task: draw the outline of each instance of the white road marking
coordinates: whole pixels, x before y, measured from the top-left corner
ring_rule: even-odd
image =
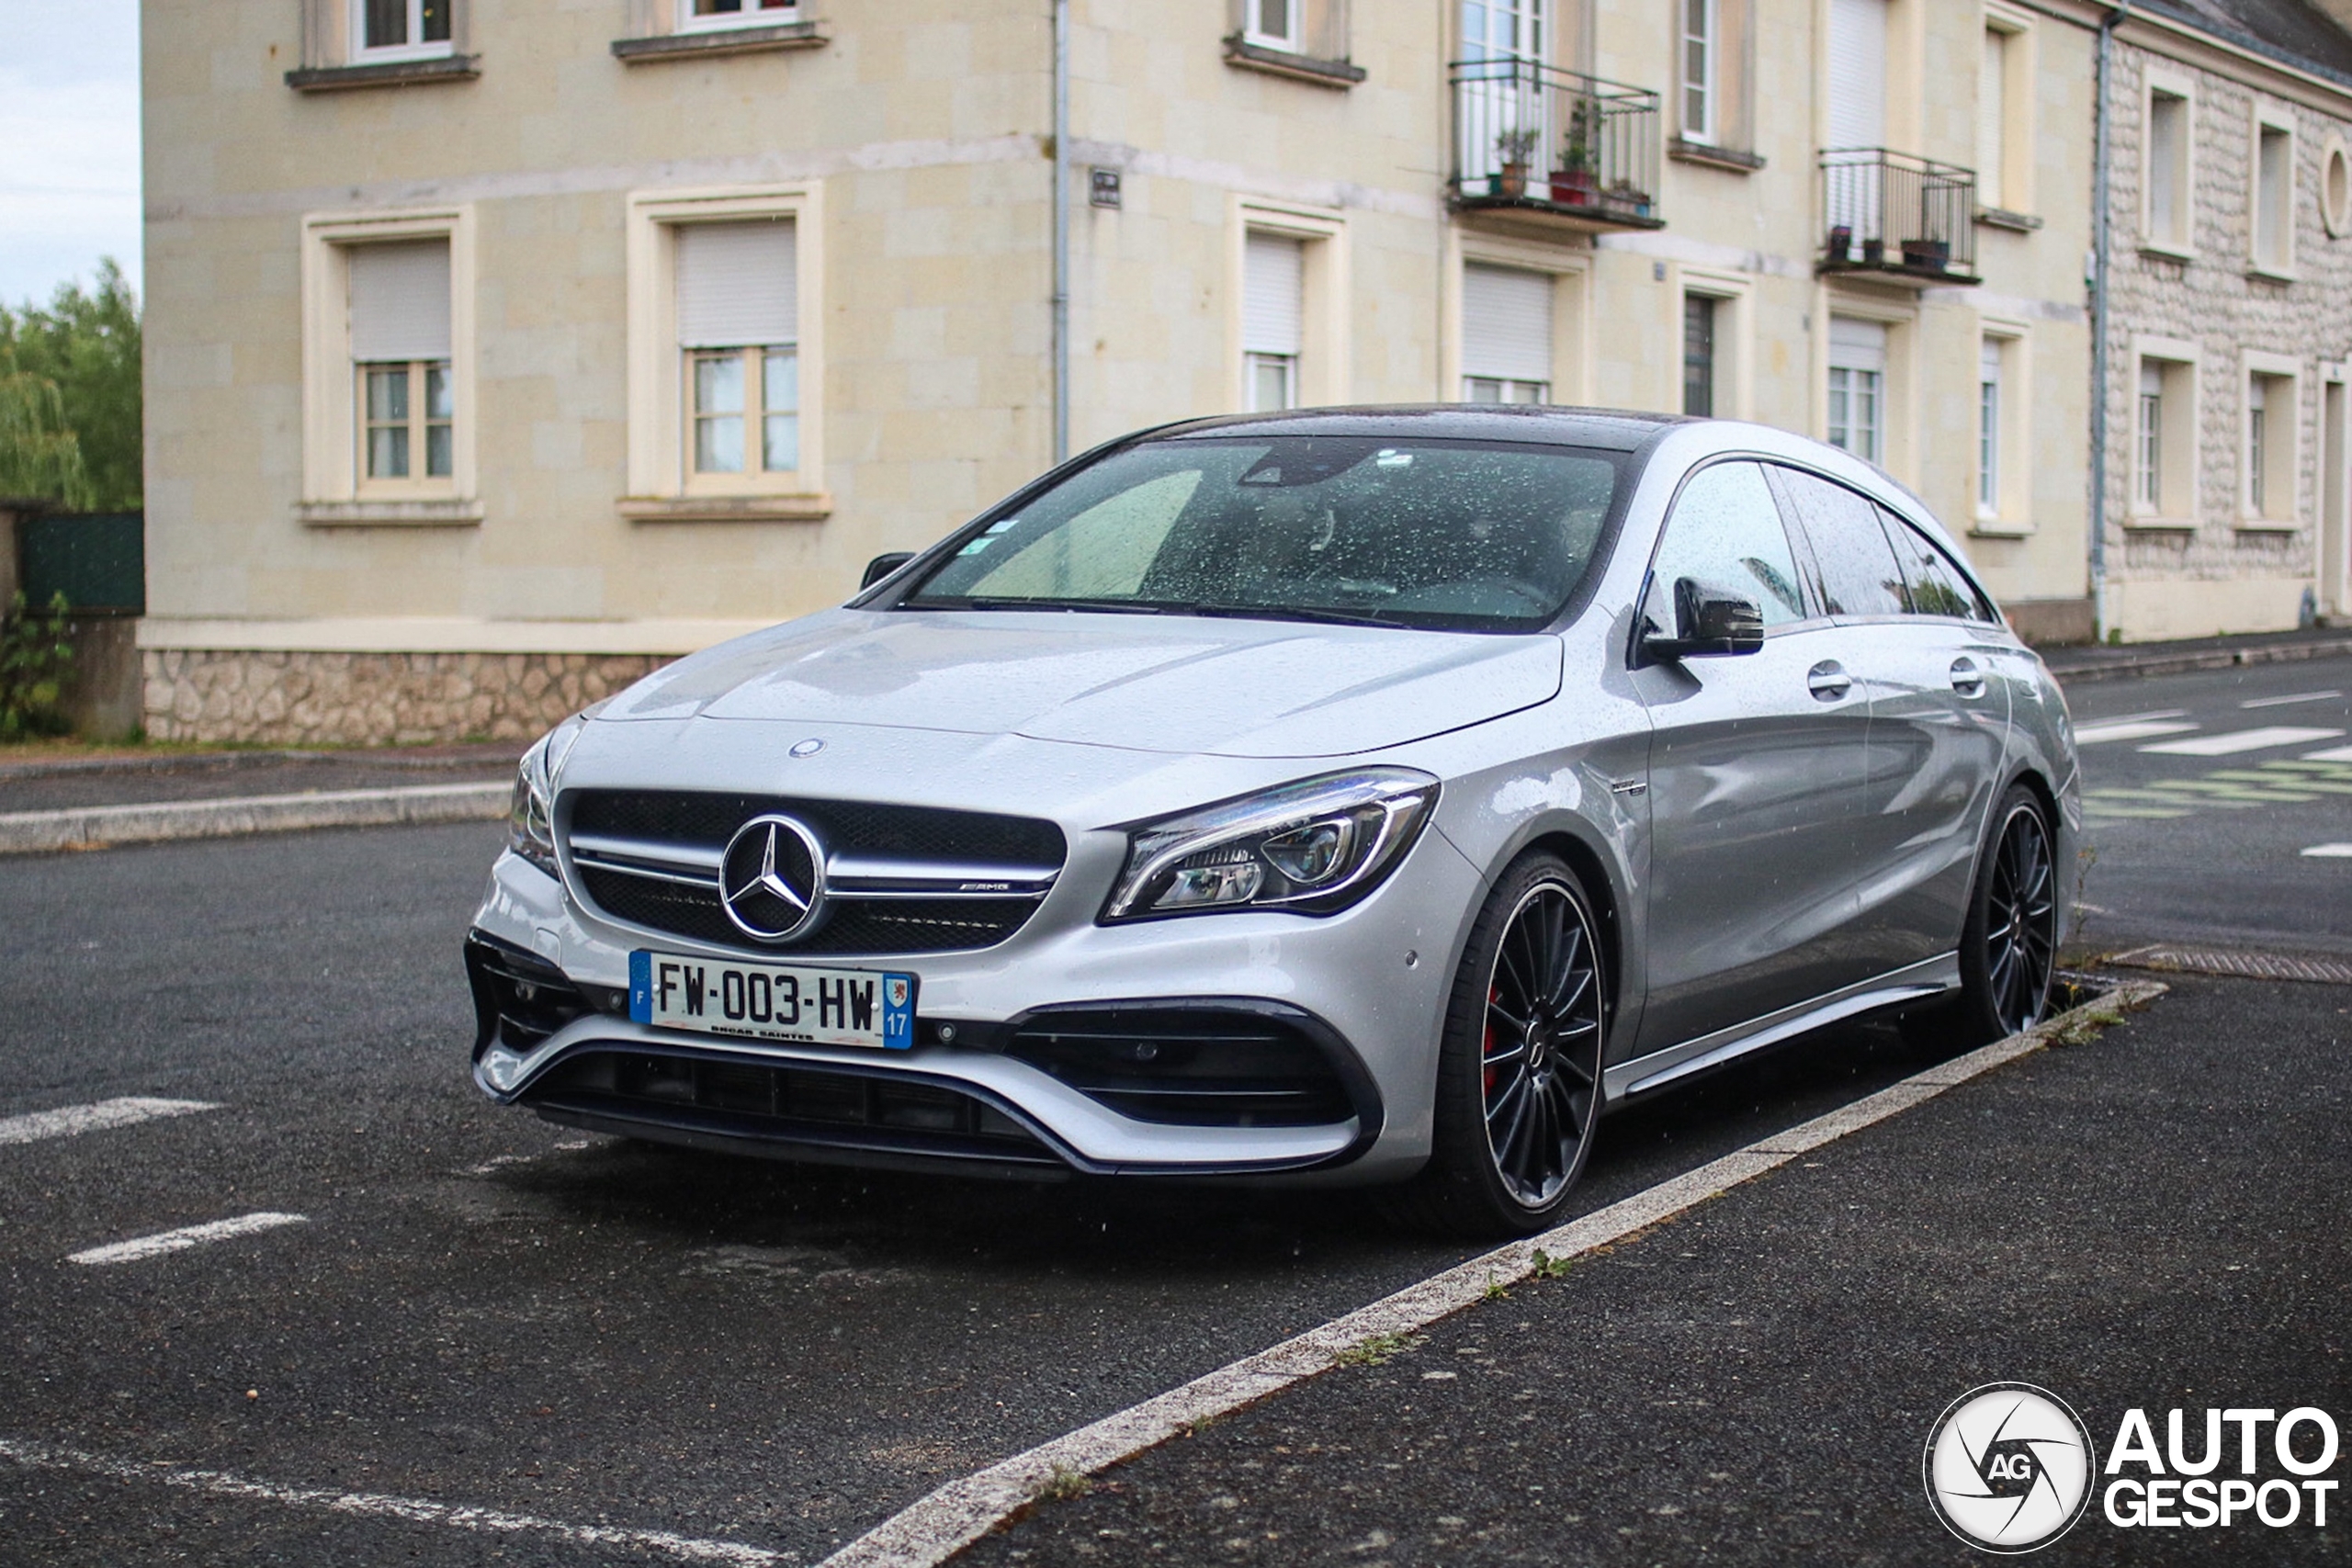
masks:
[[[2192,739],[2175,740],[2138,748],[2142,752],[2203,757],[2231,755],[2256,750],[2301,744],[2340,737],[2346,733],[2342,729],[2279,726],[2200,736]]]
[[[2315,858],[2352,858],[2352,842],[2333,842],[2312,846],[2300,851],[2301,856]]]
[[[2273,696],[2242,701],[2239,705],[2243,709],[2258,709],[2341,698],[2345,694],[2341,690],[2330,690]]]
[[[2080,727],[2075,732],[2077,747],[2146,739],[2194,730],[2199,727],[2196,723],[2154,719],[2136,719],[2114,721]]]
[[[28,1143],[134,1124],[147,1121],[219,1109],[218,1105],[209,1102],[158,1098],[121,1097],[90,1104],[60,1108],[0,1119],[0,1145]]]
[[[1502,1247],[1278,1345],[940,1488],[826,1558],[819,1568],[933,1568],[1035,1500],[1060,1474],[1098,1472],[1188,1430],[1332,1369],[1339,1354],[1376,1336],[1414,1333],[1535,1273],[1539,1254],[1550,1264],[1617,1242],[1855,1131],[1887,1119],[2037,1048],[2092,1010],[2142,1005],[2165,992],[2161,983],[2132,982],[2040,1026],[1947,1062],[1822,1117],[1778,1134],[1541,1235]]]
[[[2300,760],[2307,761],[2339,763],[2352,763],[2352,746],[2345,746],[2306,754]]]
[[[771,1568],[792,1561],[786,1554],[738,1542],[695,1539],[665,1531],[567,1523],[503,1510],[374,1494],[341,1492],[266,1483],[227,1472],[136,1462],[47,1444],[0,1438],[0,1458],[28,1468],[92,1474],[124,1483],[160,1483],[209,1495],[449,1527],[482,1533],[545,1536],[573,1544],[639,1549],[685,1562],[715,1563],[732,1568]]]
[[[67,1261],[85,1265],[107,1265],[141,1260],[215,1242],[308,1222],[307,1216],[276,1212],[259,1212],[237,1217],[195,1225],[85,1250],[69,1256]]]

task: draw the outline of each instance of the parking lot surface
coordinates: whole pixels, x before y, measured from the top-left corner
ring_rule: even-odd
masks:
[[[2341,1221],[2352,1146],[2352,1096],[2340,1065],[2352,1042],[2352,987],[2186,978],[2157,1006],[2091,1043],[2044,1050],[1704,1204],[1651,1233],[1457,1315],[1378,1363],[1348,1366],[1110,1472],[1091,1495],[1054,1503],[956,1558],[958,1568],[1109,1562],[1959,1564],[1986,1560],[1940,1526],[1923,1494],[1920,1450],[1939,1411],[1973,1386],[2019,1380],[2056,1392],[2084,1417],[2104,1459],[2126,1408],[2224,1407],[2352,1409],[2352,1236]],[[2072,1563],[2343,1562],[2350,1524],[2336,1506],[2327,1527],[2119,1529],[2093,1504],[2092,1513],[2033,1562]]]
[[[491,824],[282,834],[0,861],[0,1562],[810,1563],[935,1487],[1408,1286],[1472,1253],[1401,1229],[1367,1196],[1189,1188],[1007,1185],[846,1172],[674,1153],[554,1128],[481,1100],[464,1072],[472,1024],[457,949],[502,829]],[[1612,1508],[1642,1495],[1634,1472],[1682,1477],[1711,1421],[1786,1470],[1713,1462],[1707,1494],[1611,1527],[1630,1562],[1756,1552],[1844,1562],[1858,1540],[1896,1561],[1927,1560],[1911,1516],[1849,1487],[1846,1539],[1776,1501],[1815,1466],[1873,1486],[1888,1433],[1916,1454],[1917,1407],[1980,1359],[2096,1403],[2134,1389],[2143,1354],[2191,1386],[2209,1348],[2222,1368],[2335,1367],[2304,1398],[2343,1408],[2339,1336],[2310,1331],[2318,1290],[2340,1325],[2348,1271],[2309,1215],[2342,1212],[2343,1145],[2315,1121],[2340,1092],[2342,1036],[2309,1010],[2325,987],[2220,987],[2155,1077],[2100,1084],[2179,1004],[2170,998],[2119,1038],[2023,1066],[1466,1317],[1388,1364],[1340,1371],[1230,1424],[1233,1435],[1367,1419],[1427,1441],[1375,1459],[1358,1439],[1279,1437],[1229,1462],[1314,1460],[1274,1488],[1216,1483],[1298,1559],[1436,1561],[1486,1529],[1486,1552],[1547,1562],[1595,1540],[1524,1489],[1574,1480]],[[2139,747],[2263,728],[2352,729],[2316,691],[2352,686],[2352,660],[2102,684],[2076,702],[2076,720],[2187,726],[2086,750],[2094,792],[2091,821],[2094,942],[2176,939],[2352,950],[2352,860],[2301,852],[2352,837],[2352,794],[2335,787],[2327,735],[2200,756]],[[1608,1122],[1578,1205],[1591,1211],[1923,1069],[1938,1056],[1871,1024],[1827,1032]],[[2206,1294],[2188,1265],[2264,1223],[2305,1250],[2306,1283]],[[1097,1507],[1183,1512],[1186,1479],[1164,1494],[1106,1491],[976,1549],[1082,1556],[1123,1540],[1077,1531]],[[1445,1469],[1496,1480],[1443,1506],[1399,1478]],[[1208,1449],[1203,1437],[1113,1474],[1125,1488]],[[2049,1176],[2025,1156],[2085,1126],[2099,1132]],[[2057,1349],[2020,1363],[2015,1319],[2054,1323]],[[1168,1553],[1243,1552],[1170,1525]],[[2182,1192],[2177,1235],[2152,1228]]]

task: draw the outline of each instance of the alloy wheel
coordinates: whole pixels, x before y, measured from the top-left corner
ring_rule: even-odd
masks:
[[[1580,906],[1556,881],[1539,882],[1523,895],[1501,934],[1487,987],[1481,1065],[1487,1145],[1497,1172],[1514,1201],[1532,1210],[1555,1199],[1579,1164],[1583,1142],[1591,1134],[1602,1029],[1601,997],[1593,934]]]
[[[2008,1033],[2021,1031],[2038,1021],[2045,1003],[2054,959],[2054,873],[2048,833],[2038,810],[2021,804],[2007,818],[1996,853],[1984,919],[1986,972],[1998,1021]]]

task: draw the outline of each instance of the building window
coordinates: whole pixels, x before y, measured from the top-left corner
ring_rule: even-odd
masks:
[[[690,439],[684,445],[689,476],[790,474],[800,468],[796,225],[786,218],[742,222],[688,223],[675,226],[676,321]]]
[[[1720,95],[1720,33],[1717,0],[1680,0],[1682,89],[1681,134],[1686,141],[1711,144],[1718,139],[1718,112]]]
[[[1826,438],[1828,443],[1876,465],[1883,462],[1884,388],[1887,355],[1887,328],[1881,323],[1844,317],[1832,317],[1830,330]]]
[[[448,490],[455,474],[456,412],[451,361],[451,273],[449,243],[444,239],[350,246],[347,254],[349,344],[353,366],[358,491],[362,496]]]
[[[1305,242],[1295,237],[1251,231],[1246,240],[1242,345],[1247,360],[1246,389],[1250,412],[1273,412],[1299,406],[1299,374],[1303,347],[1305,307]]]
[[[787,186],[639,192],[628,197],[628,487],[618,511],[631,520],[796,521],[828,516],[821,415],[823,407],[821,185],[806,182]]]
[[[1245,0],[1244,40],[1254,45],[1293,52],[1299,52],[1302,46],[1300,15],[1303,0]]]
[[[2264,123],[2256,127],[2252,256],[2256,268],[2274,273],[2285,274],[2292,265],[2291,234],[2294,181],[2292,135],[2287,128]]]
[[[2186,96],[2152,88],[2148,103],[2143,173],[2146,191],[2145,238],[2154,244],[2181,251],[2190,248],[2190,102]]]
[[[2138,361],[2138,415],[2133,454],[2136,460],[2131,492],[2133,515],[2164,526],[2179,526],[2194,519],[2197,513],[2198,383],[2194,344],[2161,339],[2155,353],[2143,351]]]
[[[797,19],[797,0],[677,0],[676,29],[680,32],[791,22]]]
[[[2291,522],[2296,516],[2297,380],[2291,376],[2256,371],[2247,377],[2245,515],[2251,521]]]
[[[447,55],[452,51],[451,11],[455,0],[352,0],[353,59],[359,63]]]
[[[1715,414],[1716,363],[1716,338],[1719,300],[1706,296],[1688,295],[1684,299],[1682,367],[1683,370],[1682,412],[1689,416],[1712,417]]]
[[[1470,263],[1464,266],[1462,283],[1462,400],[1466,402],[1537,404],[1551,401],[1555,279],[1551,274]]]
[[[2001,442],[2003,345],[1998,339],[1985,338],[1981,344],[1978,409],[1977,509],[1980,517],[1996,517],[1999,512]]]
[[[2140,371],[2138,399],[2138,441],[2135,499],[2137,509],[2152,513],[2161,511],[2164,448],[2164,375],[2158,364],[2143,363]]]
[[[1978,90],[1976,199],[1982,207],[2006,210],[2012,203],[2005,186],[2004,175],[2007,161],[2007,85],[2010,37],[2005,30],[1987,27],[1984,33]]]

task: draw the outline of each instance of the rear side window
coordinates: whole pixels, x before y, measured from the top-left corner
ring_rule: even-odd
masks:
[[[1690,477],[1678,496],[1654,565],[1649,615],[1661,630],[1673,626],[1672,593],[1675,581],[1682,577],[1756,604],[1766,627],[1799,622],[1805,615],[1794,554],[1760,466],[1749,461],[1716,463]]]
[[[1880,523],[1878,506],[1859,493],[1804,471],[1783,468],[1780,474],[1813,548],[1821,596],[1829,614],[1851,617],[1899,615],[1908,610],[1904,574]]]
[[[1912,613],[1984,622],[1994,619],[1989,610],[1960,571],[1929,539],[1898,515],[1882,507],[1880,511],[1885,532],[1894,550]]]

